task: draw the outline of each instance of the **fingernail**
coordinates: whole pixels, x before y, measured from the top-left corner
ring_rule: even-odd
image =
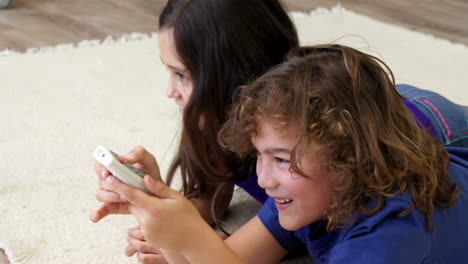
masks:
[[[113,177],[112,176],[108,176],[107,178],[106,176],[106,181],[110,183],[113,181]]]
[[[107,175],[107,171],[106,170],[102,170],[101,172],[101,176],[104,177],[108,176]]]

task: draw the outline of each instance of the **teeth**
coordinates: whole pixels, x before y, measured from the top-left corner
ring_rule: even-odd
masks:
[[[284,204],[292,201],[293,200],[285,199],[276,199],[276,203],[277,202],[281,204]]]

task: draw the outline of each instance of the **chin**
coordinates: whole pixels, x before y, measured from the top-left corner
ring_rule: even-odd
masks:
[[[301,222],[294,219],[287,218],[279,216],[279,222],[282,228],[289,231],[294,231],[299,229],[307,225],[309,223],[301,223]]]

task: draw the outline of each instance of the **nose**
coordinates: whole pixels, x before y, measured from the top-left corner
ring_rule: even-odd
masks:
[[[259,186],[264,189],[272,189],[276,188],[278,184],[275,178],[274,171],[272,170],[270,165],[265,163],[261,158],[258,158],[257,161],[256,169],[257,175],[257,181]]]
[[[180,96],[180,94],[176,87],[172,82],[173,81],[169,80],[168,86],[166,90],[166,96],[169,98],[176,98]]]

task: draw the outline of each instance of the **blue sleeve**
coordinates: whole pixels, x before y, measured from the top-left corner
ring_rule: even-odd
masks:
[[[451,155],[450,156],[451,162],[455,163],[459,165],[465,169],[468,169],[468,148],[454,147],[446,147],[447,152]]]
[[[263,224],[273,236],[276,240],[285,250],[290,251],[292,250],[301,244],[300,240],[296,238],[293,231],[289,231],[281,227],[278,217],[278,212],[276,208],[274,200],[269,197],[263,206],[257,214],[259,218]]]
[[[396,263],[401,264],[423,263],[425,258],[431,250],[431,235],[426,226],[423,215],[419,211],[413,210],[413,212],[403,218],[394,217],[390,217],[371,229],[357,230],[336,244],[336,246],[330,251],[329,264],[347,263],[366,264],[392,264]]]
[[[265,192],[265,190],[261,188],[258,184],[257,179],[257,174],[253,173],[248,179],[242,182],[237,182],[236,185],[244,189],[244,190],[258,201],[263,204],[264,204],[268,197]]]

